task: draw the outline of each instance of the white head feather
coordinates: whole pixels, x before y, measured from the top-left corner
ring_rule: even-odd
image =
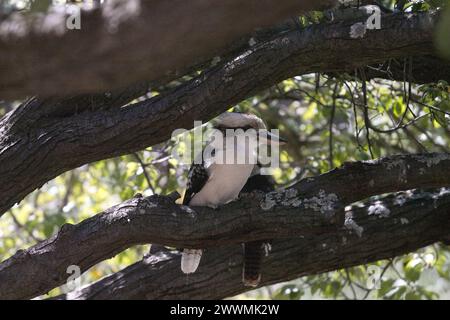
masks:
[[[258,130],[259,129],[266,129],[266,126],[262,120],[258,117],[252,114],[239,113],[235,112],[226,112],[218,116],[214,121],[214,127],[231,128],[241,128],[249,126],[254,129]]]

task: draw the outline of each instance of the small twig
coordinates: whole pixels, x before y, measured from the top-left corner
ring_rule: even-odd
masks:
[[[59,211],[62,212],[64,208],[67,204],[69,201],[70,196],[72,192],[73,185],[73,181],[75,177],[75,171],[73,170],[69,173],[69,176],[68,180],[65,184],[66,188],[66,191],[63,198],[62,197],[61,203],[59,207]]]
[[[135,158],[139,163],[143,171],[143,173],[148,185],[148,187],[152,192],[154,195],[154,189],[152,185],[151,180],[146,169],[146,165],[145,164],[139,156],[138,153],[133,153],[133,155]]]
[[[30,238],[37,242],[41,242],[45,240],[34,235],[32,231],[28,230],[25,225],[22,224],[13,213],[11,210],[9,211],[8,211],[13,220],[14,224],[20,229],[25,231]]]
[[[315,102],[325,107],[326,105],[316,98],[306,91],[298,87],[297,88],[290,91],[294,92],[297,91],[304,94]]]
[[[362,148],[361,147],[361,144],[359,140],[359,134],[360,132],[358,122],[358,118],[357,120],[358,114],[357,116],[356,101],[355,103],[353,92],[351,88],[345,80],[343,83],[347,88],[350,94],[354,116],[355,126],[355,137],[358,147]]]
[[[413,111],[410,107],[410,103],[412,92],[412,71],[413,61],[412,57],[408,57],[408,80],[407,78],[408,85],[408,91],[406,94],[406,80],[405,78],[403,84],[404,97],[404,101],[406,104],[406,109],[415,117],[416,117],[415,113]],[[406,72],[406,63],[405,61],[404,70],[404,75]],[[403,77],[406,78],[406,76]]]
[[[394,259],[390,259],[389,262],[390,260],[390,264],[392,268],[396,274],[399,278],[399,279],[403,279],[405,277],[401,274],[400,273],[395,266],[394,261]]]
[[[443,113],[447,115],[450,115],[450,112],[445,111],[438,108],[424,103],[412,98],[411,101],[412,101],[418,104],[428,108],[434,111]]]
[[[338,87],[338,83],[336,83],[333,90],[333,100],[329,126],[329,170],[333,169],[334,165],[333,158],[333,125],[335,116],[336,104],[336,96]]]
[[[360,70],[362,82],[363,89],[364,103],[364,113],[365,125],[367,129],[370,129],[378,133],[392,133],[401,129],[403,129],[410,125],[419,119],[423,117],[423,115],[419,117],[416,116],[409,106],[411,99],[411,84],[409,85],[408,94],[406,97],[406,88],[404,88],[404,100],[407,106],[403,113],[401,118],[395,127],[388,129],[380,129],[373,126],[370,119],[368,115],[367,97],[366,80],[365,71],[361,68]],[[403,123],[409,110],[415,118],[406,124]],[[404,80],[404,87],[406,83]],[[409,64],[412,65],[412,62]]]
[[[364,118],[366,130],[366,138],[370,155],[372,159],[374,159],[374,155],[372,149],[370,137],[370,128],[371,130],[370,119],[368,113],[367,93],[366,80],[366,76],[364,68],[359,69],[361,76],[362,81],[363,101]]]
[[[315,92],[317,95],[320,87],[320,73],[316,73],[315,78]]]

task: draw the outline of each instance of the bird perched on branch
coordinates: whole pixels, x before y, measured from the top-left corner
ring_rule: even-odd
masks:
[[[196,206],[205,206],[216,208],[236,199],[254,170],[258,162],[258,147],[262,145],[279,145],[285,143],[282,139],[267,130],[263,121],[255,115],[240,113],[227,112],[218,117],[214,122],[215,133],[214,138],[205,148],[202,153],[201,161],[196,161],[191,167],[188,174],[187,188],[183,201],[183,205]],[[200,262],[202,254],[202,249],[183,249],[181,264],[181,270],[187,274],[195,272]]]

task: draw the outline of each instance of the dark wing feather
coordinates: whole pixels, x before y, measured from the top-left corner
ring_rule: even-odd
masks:
[[[209,177],[208,173],[206,169],[203,164],[197,164],[193,163],[190,168],[188,174],[188,179],[185,193],[182,204],[188,206],[194,195],[200,191],[206,183]],[[184,248],[177,248],[179,252],[183,252]]]
[[[250,193],[253,191],[261,191],[267,193],[275,190],[275,182],[272,176],[257,174],[250,177],[249,178],[246,183],[242,189],[240,193],[242,194],[245,193]]]
[[[208,173],[206,169],[203,164],[197,164],[193,163],[188,173],[187,189],[186,190],[183,201],[183,205],[188,205],[192,199],[194,195],[200,191],[206,183],[209,177]]]

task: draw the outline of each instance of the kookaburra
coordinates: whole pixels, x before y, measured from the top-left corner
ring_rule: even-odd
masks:
[[[223,139],[215,139],[206,146],[212,151],[205,155],[205,148],[202,153],[202,160],[192,164],[188,174],[187,187],[183,201],[183,205],[196,206],[205,206],[216,208],[236,199],[246,183],[253,174],[258,173],[258,145],[267,145],[284,144],[283,140],[268,131],[263,121],[255,115],[240,113],[227,112],[219,116],[214,122],[214,128],[222,135]],[[181,264],[181,270],[187,274],[195,272],[200,262],[202,254],[202,249],[183,249]],[[247,266],[244,270],[243,275],[244,284],[255,287],[259,281],[259,266],[255,268]],[[250,258],[244,261],[256,262],[261,261],[259,257],[253,258],[256,254],[260,254],[263,242],[250,243]],[[257,189],[265,191],[265,188],[250,187],[249,191]],[[248,129],[253,129],[256,135],[248,134]],[[264,177],[259,179],[250,181],[265,181]],[[248,249],[243,255],[248,257]],[[250,279],[246,281],[246,273]]]

